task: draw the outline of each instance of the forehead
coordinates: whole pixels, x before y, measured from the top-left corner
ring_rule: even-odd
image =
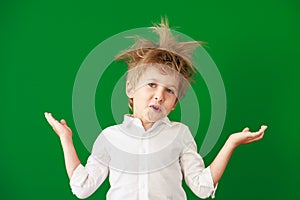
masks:
[[[177,88],[179,84],[179,80],[180,73],[174,70],[167,66],[155,65],[148,65],[150,66],[146,66],[141,75],[139,79],[139,81],[140,83],[148,81],[152,81],[156,82],[169,86],[174,86]]]

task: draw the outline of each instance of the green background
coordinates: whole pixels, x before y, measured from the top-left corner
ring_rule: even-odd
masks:
[[[151,26],[152,22],[158,22],[161,16],[168,16],[171,27],[181,27],[177,30],[193,38],[208,42],[207,50],[217,65],[224,81],[227,97],[227,116],[222,134],[216,146],[204,159],[207,165],[211,162],[230,134],[248,126],[254,131],[263,123],[269,126],[263,141],[243,146],[236,150],[218,187],[215,199],[300,199],[298,190],[299,170],[299,155],[297,149],[299,141],[299,84],[300,10],[300,4],[297,0],[207,1],[95,1],[78,2],[70,1],[33,1],[0,1],[0,41],[1,75],[0,84],[1,90],[0,107],[1,138],[0,153],[1,159],[0,172],[0,199],[75,199],[70,190],[64,166],[63,156],[59,140],[44,118],[43,113],[49,111],[59,118],[65,118],[74,132],[74,142],[80,158],[84,164],[89,154],[81,142],[76,131],[72,116],[72,91],[76,74],[81,64],[90,51],[102,41],[115,34],[133,28]],[[107,180],[90,199],[103,199],[109,186]],[[109,90],[102,90],[97,96],[96,109],[101,111],[101,92],[109,94]],[[107,82],[115,77],[114,71],[109,71],[106,77]],[[187,188],[188,199],[197,199]],[[201,103],[204,113],[209,111],[205,106],[206,100]],[[103,122],[110,126],[111,119]],[[203,126],[207,125],[209,121],[204,119]],[[202,138],[196,138],[198,144]]]

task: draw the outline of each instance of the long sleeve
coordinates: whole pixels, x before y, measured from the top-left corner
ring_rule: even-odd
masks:
[[[70,184],[73,194],[75,194],[78,198],[83,199],[88,197],[95,192],[97,188],[101,185],[106,178],[108,174],[108,168],[94,159],[93,156],[90,156],[85,167],[84,166],[80,164],[75,170],[70,180]]]
[[[101,133],[95,142],[92,153],[89,157],[85,166],[80,164],[74,171],[72,176],[70,180],[70,184],[72,191],[78,198],[83,199],[88,197],[95,192],[100,185],[101,185],[108,175],[109,170],[108,167],[109,160],[109,156],[102,142],[102,138]]]
[[[215,193],[217,186],[215,188],[213,181],[210,169],[209,167],[205,168],[204,163],[202,157],[198,154],[196,145],[194,141],[190,144],[190,145],[185,148],[180,157],[180,163],[181,167],[185,180],[186,184],[190,187],[194,194],[201,198],[206,198],[210,197],[214,198]]]

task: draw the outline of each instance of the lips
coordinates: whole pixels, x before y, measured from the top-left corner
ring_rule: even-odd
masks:
[[[160,112],[161,110],[160,106],[158,105],[150,105],[151,108],[156,112]]]

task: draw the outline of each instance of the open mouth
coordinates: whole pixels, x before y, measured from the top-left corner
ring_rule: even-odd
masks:
[[[150,105],[151,108],[156,112],[160,112],[161,111],[160,106],[156,105]]]

